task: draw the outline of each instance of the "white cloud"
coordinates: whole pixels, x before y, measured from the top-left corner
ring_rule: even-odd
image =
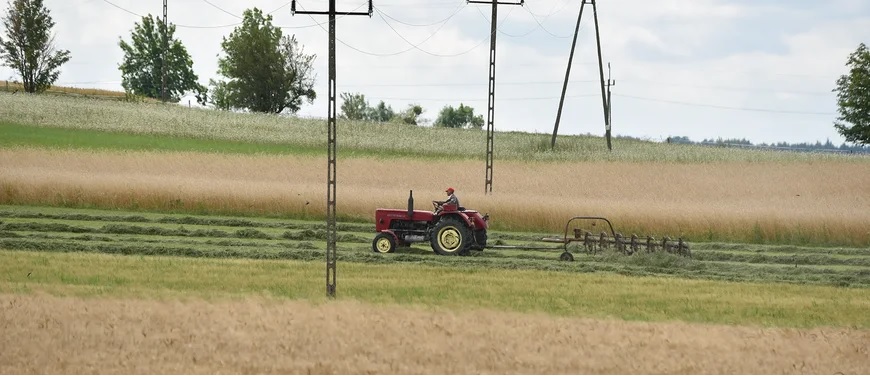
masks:
[[[838,0],[830,3],[802,2],[800,8],[789,2],[726,2],[710,0],[625,0],[598,3],[604,63],[612,62],[614,77],[614,133],[662,140],[669,135],[686,135],[693,139],[724,137],[747,138],[756,142],[833,140],[843,142],[831,125],[835,116],[748,111],[752,109],[835,113],[833,83],[842,72],[846,56],[862,41],[867,42],[870,18],[863,0]],[[486,113],[490,7],[466,3],[462,0],[374,0],[385,17],[344,17],[338,20],[338,37],[353,48],[378,55],[409,51],[392,56],[375,56],[338,44],[338,90],[364,93],[371,101],[384,100],[398,110],[415,101],[426,108],[425,117],[434,118],[443,105],[471,104],[480,113]],[[522,7],[500,6],[497,63],[496,129],[552,132],[564,75],[579,3],[572,0],[530,0]],[[73,59],[63,70],[59,84],[120,89],[118,37],[127,38],[137,18],[100,0],[45,0],[57,22],[58,46],[72,51]],[[591,6],[586,6],[559,133],[604,133]],[[324,16],[291,15],[288,5],[274,14],[275,24],[290,27],[284,33],[294,33],[308,52],[316,54],[318,100],[302,109],[301,116],[326,115],[327,34],[317,23],[326,28]],[[193,57],[194,67],[204,84],[216,74],[220,42],[233,28],[178,28],[177,34]],[[221,11],[200,0],[169,0],[170,21],[179,25],[212,26],[239,23],[239,19]],[[289,0],[209,1],[237,16],[247,7],[254,6],[270,11],[286,5]],[[109,0],[137,14],[162,14],[159,1]],[[339,0],[339,10],[365,10],[364,0]],[[299,0],[300,8],[325,10],[325,0]],[[0,78],[13,75],[10,69],[1,67]],[[396,34],[419,46],[417,50]],[[837,10],[826,16],[825,9]]]

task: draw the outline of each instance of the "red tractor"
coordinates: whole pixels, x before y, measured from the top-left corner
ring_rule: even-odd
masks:
[[[441,255],[468,255],[471,250],[481,251],[486,247],[488,222],[488,215],[481,216],[480,212],[451,204],[441,204],[433,200],[434,211],[413,210],[413,191],[409,196],[407,209],[384,209],[378,208],[375,212],[376,234],[372,243],[373,252],[384,253],[390,253],[400,246],[406,246],[412,243],[429,241],[435,253]]]

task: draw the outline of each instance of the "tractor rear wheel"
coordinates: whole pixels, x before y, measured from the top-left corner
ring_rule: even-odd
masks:
[[[396,247],[396,243],[395,239],[392,234],[386,233],[378,233],[375,237],[372,244],[372,248],[374,252],[379,253],[391,253],[395,251]]]
[[[435,226],[432,232],[431,239],[431,245],[433,249],[437,254],[446,256],[453,255],[466,255],[473,241],[470,230],[465,223],[454,218],[442,218]]]
[[[481,229],[474,232],[474,243],[471,247],[472,250],[483,251],[486,246],[487,242],[487,229]]]

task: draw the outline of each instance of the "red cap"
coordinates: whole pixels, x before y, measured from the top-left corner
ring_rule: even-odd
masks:
[[[449,193],[453,193],[454,191],[455,190],[451,187],[448,187],[445,192]]]

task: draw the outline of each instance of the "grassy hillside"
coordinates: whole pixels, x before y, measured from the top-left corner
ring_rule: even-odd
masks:
[[[128,96],[124,92],[92,88],[80,88],[60,86],[50,86],[46,91],[41,94],[46,95],[63,97],[86,98],[109,100],[115,101],[122,100],[127,100]],[[22,83],[0,80],[0,93],[14,93],[24,95],[24,89]],[[137,100],[141,101],[158,102],[152,99],[138,98]]]
[[[149,103],[130,103],[66,97],[10,95],[0,93],[0,127],[28,126],[109,131],[96,136],[102,145],[117,144],[115,139],[138,135],[180,137],[190,139],[217,140],[256,144],[286,145],[289,152],[318,150],[325,155],[326,129],[324,120],[261,114],[245,114]],[[495,163],[501,160],[532,161],[608,161],[688,163],[835,160],[839,161],[870,160],[865,157],[777,152],[656,143],[616,138],[613,152],[608,152],[602,138],[585,136],[560,136],[555,150],[550,149],[550,135],[513,132],[496,132]],[[485,156],[485,132],[480,130],[453,129],[339,121],[339,155],[347,157],[359,154],[386,157],[394,156],[403,157],[410,156],[483,160]]]

